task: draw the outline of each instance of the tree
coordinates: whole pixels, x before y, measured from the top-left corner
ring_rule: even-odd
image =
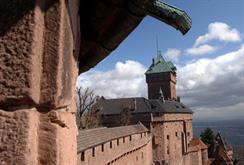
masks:
[[[99,110],[96,103],[97,103],[100,98],[100,97],[95,94],[94,91],[88,88],[77,87],[76,89],[77,95],[77,124],[79,129],[92,128],[94,128],[100,126],[100,119]]]
[[[213,143],[214,141],[215,136],[214,133],[211,128],[206,128],[200,135],[201,139],[205,144],[209,145]]]

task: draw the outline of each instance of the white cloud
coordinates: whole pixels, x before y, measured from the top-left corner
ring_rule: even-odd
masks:
[[[210,24],[209,24],[208,28],[208,32],[207,33],[203,35],[198,37],[195,43],[195,46],[206,43],[213,40],[217,40],[227,42],[234,42],[241,41],[241,36],[240,32],[236,29],[231,27],[227,24],[222,22],[215,22]]]
[[[217,48],[213,46],[205,44],[203,45],[201,45],[197,47],[188,48],[186,51],[187,54],[195,56],[200,55],[206,54],[214,52]]]
[[[204,58],[188,64],[178,69],[178,94],[182,96],[182,100],[186,101],[187,104],[194,107],[221,107],[229,105],[233,105],[243,101],[244,99],[244,50],[244,45],[239,50],[228,53],[217,57],[213,59]]]
[[[180,57],[181,51],[177,49],[176,49],[168,49],[165,54],[165,57],[169,60],[179,61],[178,60],[179,55]]]
[[[116,62],[115,68],[109,71],[103,71],[105,72],[97,71],[89,71],[83,74],[82,74],[78,77],[77,84],[85,88],[88,87],[92,89],[99,95],[104,96],[108,98],[127,97],[144,96],[146,96],[146,85],[145,78],[144,74],[146,70],[144,66],[138,62],[129,60],[124,63],[120,62]]]
[[[218,117],[217,115],[221,116],[221,118],[227,117],[229,115],[233,114],[232,117],[244,116],[244,111],[243,107],[244,103],[244,44],[240,49],[235,51],[224,54],[212,59],[208,58],[204,58],[194,61],[178,68],[177,77],[177,93],[181,98],[182,102],[189,106],[196,111],[195,117],[200,118]],[[135,61],[127,61],[124,63],[118,62],[112,70],[106,71],[89,71],[79,76],[78,83],[84,87],[89,87],[95,90],[97,94],[102,95],[108,98],[127,97],[134,97],[147,96],[147,87],[144,74],[146,69],[143,65]]]

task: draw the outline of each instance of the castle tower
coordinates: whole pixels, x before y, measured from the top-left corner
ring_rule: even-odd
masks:
[[[148,85],[148,98],[151,99],[159,99],[160,95],[160,90],[164,95],[164,99],[167,100],[176,100],[176,68],[171,61],[165,61],[160,52],[157,57],[153,59],[152,63],[148,70],[147,70],[145,74],[146,76],[146,81]]]

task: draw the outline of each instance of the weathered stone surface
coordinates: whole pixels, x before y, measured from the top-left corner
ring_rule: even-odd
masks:
[[[36,130],[38,126],[38,116],[34,110],[35,109],[30,109],[26,110],[21,110],[13,112],[6,112],[0,109],[0,165],[12,165],[23,164],[27,165],[36,164],[37,150],[37,135]]]
[[[40,164],[47,165],[45,164],[55,165],[60,164],[58,165],[75,164],[76,162],[76,137],[77,133],[74,114],[70,112],[66,109],[61,109],[58,111],[51,111],[47,113],[40,113],[34,108],[30,109],[24,109],[13,112],[7,112],[0,109],[0,164],[3,165],[29,165]]]
[[[38,60],[38,54],[32,52],[32,44],[34,41],[35,17],[35,10],[34,12],[35,2],[32,0],[28,0],[24,1],[18,0],[12,0],[11,2],[7,1],[0,1],[0,10],[1,14],[0,19],[0,105],[7,102],[10,104],[17,104],[18,100],[21,100],[27,104],[32,104],[32,102],[37,102],[39,98],[39,92],[36,90],[34,93],[34,85],[38,85],[38,74],[36,70],[32,70],[34,61]],[[32,80],[34,77],[31,77],[35,75],[34,82]]]
[[[76,164],[76,137],[77,133],[76,124],[74,119],[75,115],[69,112],[68,113],[66,109],[62,109],[58,111],[53,111],[40,115],[40,122],[38,132],[38,163],[44,165],[48,164],[53,165],[59,165]]]
[[[25,1],[21,0],[14,0],[12,1],[0,1],[0,8],[1,13],[0,20],[0,107],[6,107],[21,105],[35,106],[36,104],[40,106],[52,108],[65,107],[63,106],[69,105],[73,95],[73,91],[69,89],[74,89],[76,77],[78,76],[77,62],[77,58],[74,52],[75,46],[74,42],[73,35],[68,11],[65,0],[43,0],[29,0]],[[73,13],[78,13],[78,8],[75,8]]]
[[[76,57],[73,52],[75,46],[73,43],[72,31],[68,13],[67,7],[64,0],[56,0],[54,5],[47,9],[45,16],[44,44],[43,57],[43,70],[41,82],[41,97],[40,104],[47,107],[61,107],[70,104],[71,98],[72,100],[73,91],[69,89],[74,89],[75,85],[76,78],[78,75],[78,71],[77,66]]]

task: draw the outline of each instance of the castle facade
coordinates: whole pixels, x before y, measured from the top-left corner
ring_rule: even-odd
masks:
[[[138,124],[138,122],[142,123],[147,128],[152,141],[152,160],[151,164],[166,165],[206,165],[208,160],[207,147],[201,140],[193,137],[192,121],[193,111],[180,101],[180,99],[176,94],[176,68],[172,62],[168,62],[159,54],[155,59],[154,57],[152,64],[146,72],[146,81],[148,85],[148,99],[141,97],[127,98],[109,99],[101,98],[98,103],[98,108],[101,115],[102,125],[107,127],[120,128],[124,126]]]

